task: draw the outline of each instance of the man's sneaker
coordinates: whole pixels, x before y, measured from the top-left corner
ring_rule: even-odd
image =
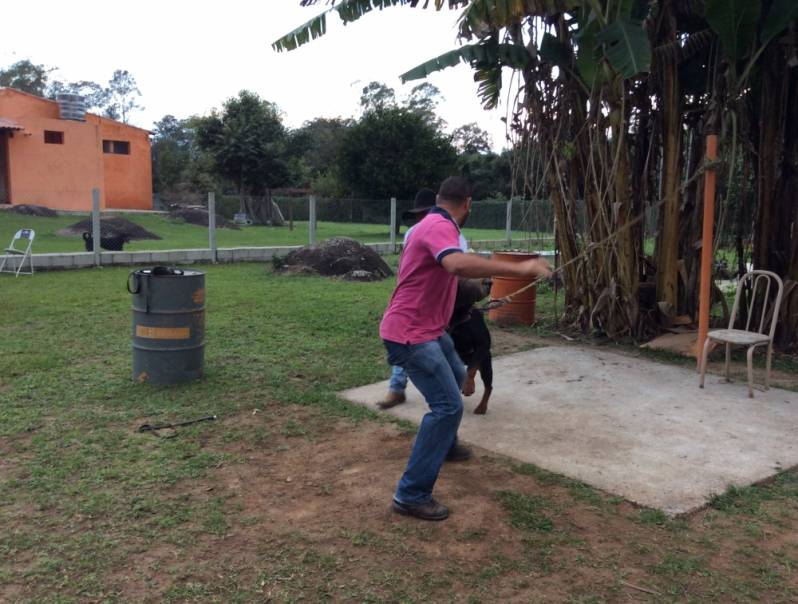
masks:
[[[446,457],[444,461],[456,462],[469,460],[472,456],[472,451],[468,448],[458,443],[451,448]]]
[[[406,398],[404,392],[399,392],[389,391],[385,399],[377,404],[378,408],[385,410],[393,407],[397,405],[405,402]]]
[[[439,503],[433,498],[429,502],[415,505],[409,504],[402,504],[393,499],[392,507],[393,511],[400,514],[430,521],[439,521],[444,520],[449,516],[449,511],[447,507]]]

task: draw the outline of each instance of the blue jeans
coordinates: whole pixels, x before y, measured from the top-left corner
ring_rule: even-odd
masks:
[[[457,432],[463,412],[461,389],[466,377],[466,370],[455,349],[449,334],[443,334],[438,339],[414,345],[406,345],[384,340],[390,364],[403,367],[412,382],[424,396],[430,410],[423,418],[405,471],[401,478],[394,499],[400,503],[414,505],[430,502],[432,491],[442,465],[448,453],[457,442]]]
[[[408,378],[406,371],[400,366],[394,365],[392,369],[389,386],[389,392],[404,393],[406,389]]]

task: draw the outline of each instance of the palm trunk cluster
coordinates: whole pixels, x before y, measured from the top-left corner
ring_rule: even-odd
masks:
[[[532,198],[549,197],[554,205],[557,243],[564,268],[567,316],[582,329],[600,331],[613,338],[651,336],[680,317],[697,318],[701,246],[714,244],[717,258],[727,257],[730,273],[752,266],[773,271],[784,278],[786,291],[778,337],[783,348],[797,346],[798,314],[798,69],[795,64],[798,36],[794,25],[762,50],[742,76],[743,61],[731,61],[721,41],[690,3],[654,2],[642,24],[652,49],[650,69],[626,78],[605,58],[598,61],[598,72],[592,83],[580,73],[577,56],[587,34],[574,26],[575,15],[567,13],[527,15],[522,26],[508,29],[511,40],[528,48],[532,59],[522,68],[522,81],[509,124],[515,139],[515,166]],[[718,170],[715,242],[701,242],[705,137],[710,131],[720,136],[720,161],[711,167]],[[558,48],[572,49],[571,58],[554,65],[538,42],[545,33],[556,38]],[[656,212],[657,231],[646,233],[645,212]],[[713,301],[723,302],[721,292],[715,287]],[[759,49],[754,45],[745,57],[756,57]]]

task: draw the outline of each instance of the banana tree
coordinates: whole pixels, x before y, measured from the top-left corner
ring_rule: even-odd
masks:
[[[703,166],[703,133],[710,128],[720,132],[727,169],[721,187],[722,203],[718,228],[722,230],[729,198],[744,197],[733,182],[753,191],[751,204],[738,203],[739,225],[749,224],[756,213],[754,264],[779,268],[780,273],[798,278],[798,244],[792,231],[798,187],[798,128],[796,30],[798,4],[793,0],[707,0],[703,2],[624,0],[344,0],[328,2],[325,11],[274,43],[276,50],[289,50],[326,32],[326,16],[336,11],[345,24],[376,10],[398,7],[459,10],[459,46],[402,74],[404,80],[417,79],[462,62],[471,65],[484,106],[496,107],[503,93],[503,69],[510,68],[520,77],[507,122],[514,139],[514,165],[535,197],[546,195],[553,201],[557,220],[557,240],[565,266],[566,302],[571,317],[585,328],[595,327],[613,336],[640,335],[663,318],[661,312],[696,313],[697,250],[700,246],[700,176]],[[660,214],[653,262],[645,260],[644,230],[640,219],[648,204]],[[792,324],[798,323],[798,283],[792,301]],[[780,244],[777,255],[768,247],[775,233]]]
[[[558,0],[476,0],[469,2],[435,1],[435,9],[463,7],[458,23],[462,45],[401,75],[404,80],[416,79],[464,61],[472,66],[484,106],[495,107],[502,92],[502,69],[507,66],[521,73],[524,83],[523,96],[512,119],[517,135],[535,144],[535,157],[544,159],[546,183],[530,183],[552,190],[558,222],[559,246],[566,262],[567,304],[584,325],[591,324],[613,335],[635,332],[638,320],[639,229],[626,228],[633,217],[628,139],[629,124],[626,100],[629,81],[650,69],[651,51],[641,17],[645,17],[644,4],[627,0],[608,1]],[[335,10],[344,22],[351,22],[373,10],[402,5],[426,7],[429,3],[376,0],[346,0],[330,5],[326,11],[275,42],[275,50],[289,50],[326,32],[326,15]],[[575,218],[579,199],[588,199],[586,243],[602,242],[581,259]],[[575,135],[575,146],[570,150],[564,143]],[[548,126],[560,122],[568,127],[553,129]],[[576,103],[571,108],[564,98]]]

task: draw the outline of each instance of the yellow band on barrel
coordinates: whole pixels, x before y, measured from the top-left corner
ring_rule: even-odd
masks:
[[[136,325],[136,336],[142,338],[162,340],[182,340],[191,338],[190,327],[177,327],[173,328],[161,327],[151,327],[140,325]]]

